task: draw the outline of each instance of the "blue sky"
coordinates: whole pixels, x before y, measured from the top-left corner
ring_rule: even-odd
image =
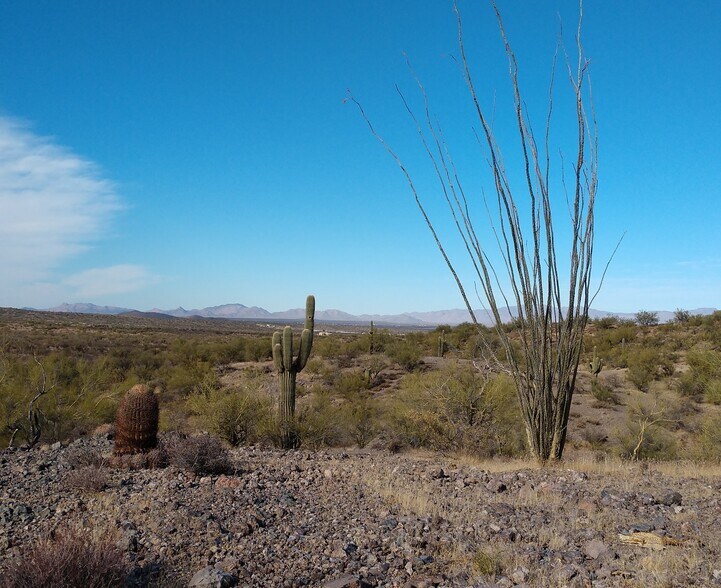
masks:
[[[475,190],[493,191],[483,155],[475,143],[469,98],[453,56],[459,54],[451,1],[186,1],[65,2],[25,0],[0,5],[0,306],[45,306],[84,301],[143,309],[206,306],[235,302],[278,310],[301,306],[307,293],[316,293],[319,308],[338,308],[354,313],[388,313],[461,307],[462,301],[396,166],[372,136],[353,105],[343,102],[349,87],[379,131],[406,162],[453,253],[456,248],[412,125],[396,92],[395,83],[417,104],[418,96],[403,57],[405,51],[425,85],[465,181]],[[598,275],[619,238],[626,234],[593,307],[614,311],[721,306],[721,209],[721,119],[717,106],[721,88],[721,3],[585,0],[583,34],[599,127],[600,157],[596,254]],[[519,58],[521,85],[531,112],[544,114],[550,65],[561,16],[567,45],[572,50],[579,5],[571,0],[499,3],[509,38]],[[483,105],[496,113],[496,131],[510,170],[517,152],[514,131],[508,124],[509,86],[506,63],[490,4],[484,0],[461,0],[467,47]],[[569,159],[574,140],[567,79],[558,75],[552,152],[557,175],[561,174],[558,149]],[[474,281],[462,259],[457,264],[472,291]]]

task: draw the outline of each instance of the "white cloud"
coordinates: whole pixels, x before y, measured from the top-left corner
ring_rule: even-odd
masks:
[[[7,280],[25,282],[43,277],[48,269],[84,250],[92,240],[98,237],[112,215],[122,208],[111,182],[103,178],[94,164],[57,145],[48,138],[36,136],[21,124],[11,119],[0,117],[0,270]]]
[[[0,116],[0,305],[52,305],[58,302],[55,297],[61,294],[65,296],[123,293],[140,288],[152,280],[140,266],[120,265],[103,269],[88,270],[63,279],[60,275],[63,263],[70,261],[105,236],[114,217],[124,208],[112,182],[105,178],[97,165],[56,143],[53,139],[36,135],[27,126],[16,120]]]
[[[141,266],[126,264],[102,268],[89,269],[70,276],[63,280],[63,284],[71,289],[72,300],[85,300],[108,295],[132,292],[158,282],[157,278],[150,274]]]

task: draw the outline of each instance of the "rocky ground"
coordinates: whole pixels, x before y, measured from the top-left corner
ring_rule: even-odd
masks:
[[[130,570],[127,585],[181,586],[222,585],[265,587],[325,586],[335,588],[362,586],[721,586],[721,476],[691,469],[682,475],[663,474],[655,467],[626,466],[550,467],[493,463],[479,465],[443,459],[368,451],[283,452],[254,446],[231,451],[236,471],[220,475],[195,474],[173,466],[156,469],[118,469],[97,462],[93,455],[110,455],[113,443],[104,436],[84,438],[69,445],[0,452],[0,573],[39,539],[54,531],[74,529],[92,541],[106,535],[124,552]]]

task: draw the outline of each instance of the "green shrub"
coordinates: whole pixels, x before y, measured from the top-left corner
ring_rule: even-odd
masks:
[[[510,380],[501,376],[491,380],[482,377],[471,368],[462,366],[451,366],[441,371],[410,375],[404,379],[399,392],[389,410],[386,434],[397,443],[414,447],[422,447],[443,451],[458,451],[476,455],[489,456],[498,454],[515,455],[523,450],[523,432],[514,388]]]
[[[628,363],[627,379],[632,383],[637,386],[639,390],[648,391],[650,382],[657,379],[663,375],[672,375],[674,371],[674,365],[672,357],[668,354],[654,348],[643,348],[630,355]]]
[[[297,413],[297,423],[301,446],[312,449],[316,449],[325,446],[338,446],[347,444],[347,437],[343,426],[342,409],[332,401],[328,393],[316,392],[309,398],[310,402],[304,404]]]
[[[338,372],[333,387],[334,391],[342,396],[351,397],[356,395],[360,392],[368,389],[371,383],[368,377],[361,371],[354,371],[350,372]]]
[[[264,383],[263,377],[250,375],[243,380],[238,388],[217,388],[213,385],[201,386],[187,401],[187,406],[200,428],[208,431],[234,446],[255,441],[262,435],[261,425],[272,411],[271,398],[263,391]]]
[[[386,352],[389,358],[407,371],[414,371],[421,363],[421,350],[417,343],[413,340],[402,340],[393,342],[386,347]]]
[[[625,427],[616,433],[618,443],[617,448],[621,457],[636,459],[660,459],[667,460],[676,458],[677,448],[677,443],[675,438],[667,428],[677,426],[680,409],[658,395],[651,401],[647,399],[630,408]]]
[[[696,346],[687,353],[687,361],[690,370],[679,380],[679,388],[681,393],[697,396],[703,395],[705,401],[714,404],[721,404],[721,353],[712,349],[707,343]]]
[[[721,412],[716,414],[708,415],[702,420],[695,437],[696,443],[696,456],[703,460],[717,461],[721,460]]]
[[[608,386],[596,379],[591,381],[591,394],[596,400],[602,403],[614,405],[619,405],[619,400],[617,394]]]
[[[706,382],[705,389],[704,400],[708,403],[717,405],[721,404],[721,379],[713,379]]]
[[[374,438],[378,430],[378,410],[369,398],[360,397],[355,399],[344,407],[344,422],[349,435],[359,448],[363,448]]]

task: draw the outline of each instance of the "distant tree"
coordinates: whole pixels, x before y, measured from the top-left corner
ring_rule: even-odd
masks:
[[[425,88],[414,74],[423,102],[423,116],[418,118],[401,91],[400,96],[419,136],[438,186],[438,197],[448,205],[452,227],[457,230],[475,273],[474,282],[487,303],[501,347],[493,350],[486,337],[482,337],[487,358],[510,375],[515,385],[531,454],[540,461],[561,459],[566,440],[567,426],[592,295],[591,278],[594,238],[594,209],[597,186],[597,131],[587,78],[588,61],[584,56],[579,33],[584,8],[580,6],[574,62],[560,45],[553,59],[548,105],[541,138],[535,136],[518,78],[518,65],[495,2],[491,1],[509,66],[519,164],[525,172],[518,188],[507,171],[491,115],[482,108],[466,53],[461,15],[455,2],[459,54],[458,60],[470,98],[478,130],[478,139],[487,154],[482,164],[489,169],[495,194],[488,201],[489,214],[495,216],[485,238],[500,250],[501,261],[495,266],[470,214],[471,206],[438,121],[431,112]],[[551,156],[550,135],[554,73],[559,50],[565,57],[567,74],[570,82],[577,143],[573,145],[571,172],[561,171],[563,212],[552,219],[551,195],[557,182],[550,178]],[[421,199],[420,192],[403,161],[376,131],[360,104],[350,95],[371,131],[400,168],[423,217],[451,273],[475,325],[481,330],[461,279]],[[554,229],[557,219],[568,218],[570,226],[562,241],[569,248],[559,256]],[[502,307],[516,306],[514,323],[519,327],[511,337],[504,325]],[[499,276],[503,273],[510,286],[504,290]],[[559,259],[569,260],[568,268],[560,267]],[[521,210],[528,213],[526,220],[521,220]]]
[[[688,311],[683,309],[677,308],[674,313],[674,320],[679,323],[686,323],[690,321],[692,314]]]
[[[658,313],[653,311],[639,310],[635,315],[635,321],[638,325],[643,326],[656,326],[659,322]]]

